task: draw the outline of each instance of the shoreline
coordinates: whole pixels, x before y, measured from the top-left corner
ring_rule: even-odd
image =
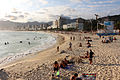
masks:
[[[2,67],[5,67],[6,65],[9,65],[17,62],[20,61],[23,59],[36,55],[39,53],[43,52],[42,52],[51,48],[57,44],[57,35],[54,34],[54,35],[53,35],[47,32],[47,33],[44,32],[42,31],[40,31],[36,33],[39,33],[40,32],[41,33],[49,34],[54,37],[55,39],[56,40],[54,44],[50,45],[49,47],[42,50],[37,50],[38,51],[32,52],[32,53],[28,53],[26,54],[26,52],[28,52],[28,50],[20,54],[17,54],[13,56],[13,58],[12,59],[10,59],[10,61],[9,60],[5,61],[5,63],[4,63],[4,60],[9,59],[9,57],[5,57],[5,58],[1,59],[1,63],[0,66],[2,68]],[[35,47],[30,48],[29,50],[30,50]],[[23,31],[23,32],[26,32],[26,31]],[[16,33],[17,31],[15,31]],[[33,31],[36,32],[36,31]],[[11,32],[13,32],[11,31]],[[4,31],[3,31],[4,32]],[[21,32],[21,31],[20,32]],[[27,31],[28,32],[28,31]],[[24,53],[25,53],[25,54]],[[12,56],[11,56],[12,57]],[[14,58],[15,57],[15,58]]]
[[[15,60],[11,61],[5,64],[1,65],[1,68],[6,68],[16,64],[15,65],[20,63],[26,61],[27,59],[31,59],[32,57],[36,57],[37,55],[40,55],[41,53],[46,53],[46,51],[48,51],[54,48],[56,48],[56,46],[62,44],[62,42],[64,42],[64,41],[59,41],[59,38],[63,38],[64,37],[58,34],[55,33],[47,32],[47,34],[51,34],[52,36],[56,38],[56,43],[49,47],[48,48],[42,50],[34,53],[28,54],[26,56],[21,57]],[[37,32],[41,32],[41,31],[37,31]],[[44,34],[45,32],[42,31]],[[35,31],[36,32],[36,31]]]

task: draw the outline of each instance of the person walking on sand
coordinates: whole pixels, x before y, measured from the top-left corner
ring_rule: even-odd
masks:
[[[57,52],[59,52],[59,46],[57,46]]]
[[[69,49],[72,50],[72,43],[70,41],[69,45]]]
[[[92,60],[94,53],[90,48],[89,58],[90,64],[92,64]]]

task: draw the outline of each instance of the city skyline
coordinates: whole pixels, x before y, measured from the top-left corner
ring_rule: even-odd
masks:
[[[71,18],[75,18],[80,17],[87,19],[91,19],[91,18],[95,19],[95,15],[93,14],[97,14],[101,16],[98,17],[101,17],[111,15],[115,15],[120,14],[120,1],[118,0],[86,0],[5,0],[3,1],[1,0],[0,7],[0,20],[8,20],[16,22],[24,22],[33,21],[44,22],[56,20],[59,16],[64,15],[62,16],[67,16]]]

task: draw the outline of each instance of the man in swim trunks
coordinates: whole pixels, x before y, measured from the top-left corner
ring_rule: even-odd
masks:
[[[89,58],[90,64],[92,64],[92,60],[94,53],[90,48]]]

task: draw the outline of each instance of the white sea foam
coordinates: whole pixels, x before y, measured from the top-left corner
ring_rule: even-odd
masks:
[[[9,62],[25,56],[29,54],[31,54],[35,53],[39,51],[41,51],[48,48],[52,46],[56,43],[56,36],[54,36],[54,35],[42,32],[15,32],[15,31],[13,32],[9,31],[11,32],[7,31],[3,32],[3,31],[1,32],[0,30],[0,52],[1,50],[0,55],[0,64],[5,64]],[[5,45],[5,42],[9,42],[9,44]],[[30,42],[30,45],[27,43]],[[22,43],[19,42],[22,41]]]

